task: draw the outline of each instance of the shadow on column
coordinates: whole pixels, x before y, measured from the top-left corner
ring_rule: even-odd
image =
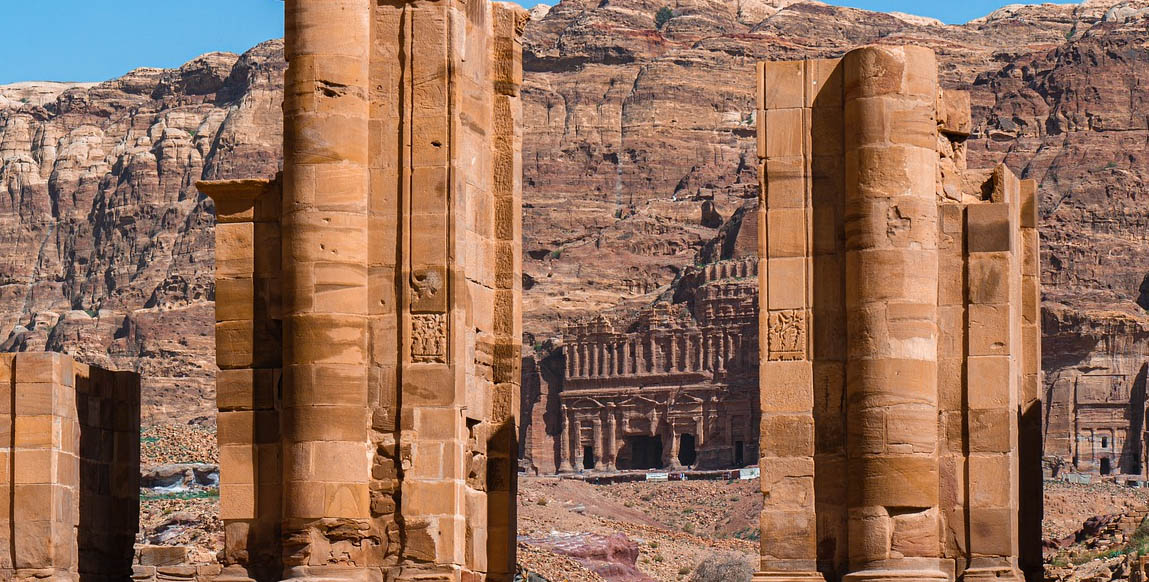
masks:
[[[495,582],[511,582],[515,574],[517,539],[517,461],[518,442],[515,424],[512,418],[502,423],[487,441],[487,532],[488,580]]]
[[[139,514],[140,418],[139,376],[130,372],[110,372],[92,367],[87,378],[80,374],[75,375],[76,404],[79,428],[79,454],[77,537],[78,563],[79,582],[117,582],[130,579]]]
[[[1019,502],[1018,507],[1019,541],[1019,566],[1028,582],[1041,582],[1044,578],[1042,549],[1043,487],[1042,456],[1043,448],[1042,415],[1042,401],[1038,399],[1020,411],[1019,428]],[[1133,391],[1134,396],[1140,391],[1142,404],[1144,402],[1146,369],[1143,367]],[[1141,435],[1139,426],[1136,433],[1131,430],[1129,434]]]
[[[1129,404],[1125,414],[1129,427],[1120,458],[1120,473],[1139,476],[1142,472],[1141,460],[1142,456],[1142,440],[1139,435],[1143,434],[1145,422],[1146,384],[1148,364],[1142,366],[1132,385],[1129,400]]]

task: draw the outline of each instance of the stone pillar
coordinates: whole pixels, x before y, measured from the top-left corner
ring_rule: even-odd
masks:
[[[601,417],[594,419],[592,425],[592,445],[594,449],[595,456],[594,461],[594,470],[599,471],[604,470],[603,429]]]
[[[577,368],[577,352],[573,344],[568,344],[564,347],[566,378],[573,378],[575,375],[575,371]]]
[[[598,378],[603,375],[603,352],[601,343],[596,341],[591,345],[592,361],[591,377]]]
[[[606,462],[606,470],[616,470],[617,466],[617,433],[618,429],[617,420],[617,405],[613,402],[607,403],[607,424],[603,455]]]
[[[571,460],[573,456],[572,451],[572,439],[571,435],[573,420],[567,406],[564,403],[561,408],[561,412],[560,417],[562,421],[562,426],[559,433],[560,438],[559,455],[560,455],[558,473],[570,472],[574,469]]]
[[[634,374],[633,356],[632,347],[632,340],[628,337],[622,344],[622,374],[627,376]]]
[[[649,352],[648,371],[652,373],[658,374],[662,372],[661,365],[661,359],[658,352],[658,345],[654,333],[650,332],[648,339]]]
[[[579,378],[587,376],[588,360],[587,348],[585,343],[580,343],[576,345],[577,366],[574,375]]]
[[[726,344],[727,344],[725,332],[719,331],[717,336],[715,338],[715,349],[717,361],[716,371],[721,372],[725,372],[726,368],[726,359],[727,355]]]
[[[846,139],[846,305],[851,314],[848,325],[849,359],[847,375],[849,506],[849,582],[864,582],[899,579],[947,580],[939,561],[937,425],[938,266],[935,179],[937,171],[936,64],[933,52],[922,47],[870,47],[854,50],[844,57]]]
[[[574,471],[580,471],[584,470],[584,461],[582,439],[582,425],[581,420],[573,412],[571,415],[571,443],[572,447],[571,456]]]
[[[284,498],[282,536],[294,542],[284,545],[283,565],[288,579],[358,580],[367,577],[365,556],[341,557],[335,552],[312,551],[311,544],[326,537],[326,530],[336,519],[364,531],[370,527],[368,444],[367,384],[368,322],[369,92],[372,4],[365,0],[288,0],[286,4],[286,61],[284,112],[284,180],[282,217],[285,337],[283,395]]]
[[[283,362],[282,401],[265,411],[250,403],[221,403],[221,454],[225,468],[259,464],[254,484],[233,470],[222,491],[228,549],[245,549],[253,530],[237,527],[265,519],[263,500],[282,495],[282,531],[261,547],[276,547],[283,556],[283,574],[290,579],[348,580],[380,575],[401,580],[431,576],[452,581],[477,576],[501,582],[514,576],[515,469],[521,352],[521,41],[527,13],[509,4],[332,0],[289,0],[286,5],[285,145],[282,206],[262,237],[260,218],[221,215],[220,231],[225,241],[217,360],[230,376],[264,378]],[[258,449],[282,425],[282,484],[263,477],[279,460],[278,449]],[[281,256],[278,284],[264,285],[258,272],[259,256]],[[260,304],[274,305],[281,291],[284,313],[260,316]],[[246,265],[255,246],[255,273]],[[239,439],[245,425],[253,440]],[[255,510],[250,494],[260,488]]]
[[[604,344],[607,353],[608,377],[614,377],[618,375],[618,368],[619,360],[617,350],[617,344],[613,341]]]
[[[670,416],[668,407],[667,414],[667,421],[669,437],[669,447],[666,448],[669,450],[666,466],[672,469],[677,469],[681,468],[679,461],[680,444],[679,437],[675,424],[674,419]]]
[[[1018,457],[1020,482],[1019,487],[1020,542],[1019,553],[1019,565],[1028,580],[1039,581],[1043,575],[1043,561],[1041,542],[1041,517],[1043,513],[1043,490],[1041,464],[1043,449],[1042,417],[1043,411],[1042,393],[1043,379],[1041,365],[1041,299],[1039,218],[1036,181],[1023,179],[1020,183],[1020,220],[1022,255],[1021,268],[1022,368]],[[1131,435],[1130,439],[1140,440],[1141,436]]]
[[[865,581],[1018,578],[1017,564],[1039,578],[1040,548],[1018,544],[1040,532],[1039,280],[1034,185],[1018,181],[1005,169],[968,171],[964,146],[970,130],[968,94],[937,90],[933,53],[921,48],[865,47],[836,60],[760,65],[759,141],[763,195],[759,219],[760,247],[762,406],[760,465],[765,499],[762,525],[763,571],[757,578],[817,576],[813,564],[830,579]]]
[[[995,201],[969,205],[966,210],[968,308],[968,332],[966,336],[967,370],[967,414],[969,430],[967,499],[971,526],[969,544],[970,563],[964,574],[966,580],[1016,580],[1022,577],[1015,561],[1018,554],[1018,469],[1017,460],[1020,382],[1022,378],[1021,335],[1020,183],[1003,164],[994,171]]]
[[[758,154],[762,162],[762,184],[758,217],[760,272],[760,404],[759,460],[762,494],[760,571],[754,577],[755,582],[818,582],[824,578],[817,570],[817,525],[814,500],[814,456],[813,379],[807,328],[810,317],[809,269],[810,265],[810,186],[807,179],[808,117],[804,61],[783,63],[761,63],[758,68]]]
[[[700,372],[705,370],[702,341],[702,337],[699,333],[692,336],[693,350],[693,371]]]
[[[220,516],[225,525],[225,544],[220,582],[277,579],[282,575],[282,553],[279,549],[282,514],[282,478],[280,430],[280,404],[277,392],[282,368],[281,239],[279,219],[282,207],[280,183],[275,180],[232,180],[198,184],[199,189],[213,199],[217,218],[215,259],[217,372],[216,390],[221,489]]]

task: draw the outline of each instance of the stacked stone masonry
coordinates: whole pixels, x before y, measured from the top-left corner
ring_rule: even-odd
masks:
[[[216,292],[221,511],[225,526],[224,568],[217,580],[345,580],[510,581],[515,573],[515,489],[521,341],[521,152],[520,110],[522,8],[483,0],[449,1],[287,0],[286,9],[285,133],[283,171],[276,179],[200,183],[218,210]]]
[[[110,582],[127,579],[132,573],[133,545],[138,527],[139,499],[139,376],[129,372],[111,372],[74,362],[70,356],[53,353],[0,354],[0,579],[20,582],[37,580]]]
[[[1040,533],[1040,291],[1034,182],[1018,180],[1005,166],[983,171],[966,168],[964,142],[970,131],[969,95],[938,88],[935,55],[926,48],[885,46],[858,48],[841,59],[761,63],[758,68],[759,134],[762,185],[760,210],[761,386],[762,560],[757,580],[952,580],[1040,578]]]

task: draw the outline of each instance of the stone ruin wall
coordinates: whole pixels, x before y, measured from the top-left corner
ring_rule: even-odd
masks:
[[[1040,291],[1035,183],[1016,179],[1004,166],[985,171],[966,168],[964,151],[970,125],[968,94],[939,90],[933,51],[914,47],[864,47],[840,59],[766,63],[759,67],[759,151],[763,189],[759,216],[762,304],[762,559],[757,581],[852,580],[1040,579],[1041,453]]]
[[[138,528],[139,505],[140,405],[139,375],[129,372],[111,372],[82,364],[63,354],[28,353],[0,353],[0,579],[15,582],[30,582],[38,580],[108,582],[126,580],[132,575],[133,546]]]
[[[200,189],[214,198],[218,216],[216,289],[221,508],[226,540],[222,580],[511,580],[515,570],[515,468],[521,340],[521,108],[521,35],[527,14],[516,6],[486,2],[366,2],[362,0],[288,0],[287,4],[284,172],[275,179],[200,183]]]

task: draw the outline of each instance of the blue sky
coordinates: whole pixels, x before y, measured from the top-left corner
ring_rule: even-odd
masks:
[[[0,84],[32,80],[71,81],[100,81],[116,77],[139,66],[175,67],[200,54],[212,51],[241,52],[262,41],[282,36],[283,0],[117,0],[113,2],[85,0],[0,0],[0,13],[6,25],[0,40]],[[968,0],[953,2],[938,2],[927,0],[832,0],[831,3],[881,11],[899,11],[937,18],[950,23],[961,23],[986,14],[1010,1],[1006,0]],[[541,2],[526,0],[526,5],[532,6]]]

